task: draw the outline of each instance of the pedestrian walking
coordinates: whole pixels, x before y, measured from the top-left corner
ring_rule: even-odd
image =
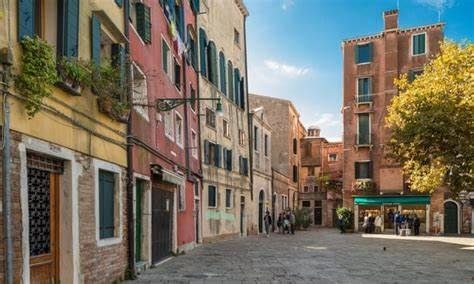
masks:
[[[400,218],[400,214],[398,210],[395,214],[394,219],[394,231],[395,235],[398,235],[399,234]]]
[[[290,212],[290,224],[291,234],[295,234],[296,217],[293,210],[291,211]]]
[[[341,234],[345,233],[345,227],[344,220],[342,215],[338,215],[338,223],[340,231]]]
[[[272,219],[270,215],[269,211],[266,211],[266,213],[264,217],[264,224],[265,228],[266,236],[269,237],[270,227],[272,223]]]
[[[364,216],[362,227],[363,228],[364,228],[365,233],[368,233],[369,231],[369,217],[366,213]]]
[[[283,215],[281,212],[278,217],[277,222],[278,233],[281,233],[279,234],[283,233]]]

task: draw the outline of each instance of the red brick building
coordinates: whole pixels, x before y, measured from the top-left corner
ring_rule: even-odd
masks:
[[[344,160],[343,194],[345,206],[353,207],[356,219],[355,230],[359,228],[364,214],[383,215],[385,232],[393,227],[389,219],[389,212],[400,211],[404,214],[417,214],[422,220],[421,232],[441,231],[447,233],[460,233],[462,229],[462,203],[447,199],[444,190],[440,189],[430,196],[418,194],[409,190],[399,165],[386,157],[387,150],[385,146],[391,135],[385,124],[386,109],[393,97],[398,94],[393,80],[406,72],[412,81],[423,69],[424,65],[439,52],[439,44],[443,39],[443,23],[401,29],[398,24],[398,10],[383,12],[384,28],[381,33],[344,40],[342,46],[344,75],[343,82]]]
[[[156,1],[146,0],[131,4],[129,20],[131,68],[134,107],[132,117],[133,145],[133,162],[135,193],[135,258],[138,264],[152,264],[175,252],[191,249],[200,240],[199,223],[200,193],[199,130],[196,104],[185,103],[169,110],[156,110],[157,100],[162,99],[197,97],[197,59],[195,18],[198,8],[195,1]]]
[[[313,126],[308,128],[308,135],[304,137],[300,140],[301,164],[301,170],[299,200],[299,207],[310,210],[312,224],[319,226],[326,226],[330,227],[334,226],[336,220],[336,211],[337,207],[342,206],[342,180],[343,158],[343,148],[341,142],[329,142],[324,138],[320,136],[320,128]]]

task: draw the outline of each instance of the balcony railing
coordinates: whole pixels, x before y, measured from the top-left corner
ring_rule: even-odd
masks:
[[[372,102],[372,94],[365,94],[363,95],[357,95],[355,98],[357,104],[373,103]]]

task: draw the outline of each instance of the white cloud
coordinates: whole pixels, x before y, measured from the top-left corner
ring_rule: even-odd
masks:
[[[416,0],[416,2],[420,4],[425,5],[441,13],[445,10],[453,6],[454,2],[454,0]]]
[[[318,126],[321,130],[321,137],[325,137],[329,141],[334,142],[338,141],[342,141],[342,121],[340,116],[333,113],[322,113],[317,115],[316,113],[315,120],[310,120],[310,123],[305,125],[307,128],[311,126]]]
[[[283,63],[278,62],[273,60],[264,60],[264,65],[269,69],[275,72],[292,78],[299,77],[307,75],[310,71],[310,69],[305,67],[300,67]]]
[[[281,6],[282,10],[286,11],[287,10],[291,7],[294,6],[295,2],[295,0],[281,0]]]
[[[341,121],[332,113],[324,113],[316,115],[317,118],[313,125],[319,126],[320,128],[324,128],[328,127],[335,126],[341,123]]]

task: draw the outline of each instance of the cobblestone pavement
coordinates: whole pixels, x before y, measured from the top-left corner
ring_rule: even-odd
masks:
[[[358,234],[340,234],[334,229],[320,229],[302,232],[297,232],[295,236],[274,234],[267,238],[263,236],[255,236],[200,246],[187,254],[177,257],[146,271],[139,276],[138,283],[308,283],[474,283],[474,250],[466,249],[466,245],[417,240],[406,240],[387,238],[368,238]]]

